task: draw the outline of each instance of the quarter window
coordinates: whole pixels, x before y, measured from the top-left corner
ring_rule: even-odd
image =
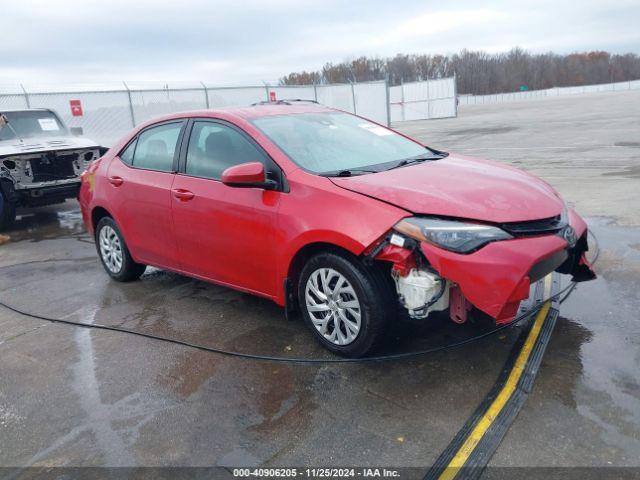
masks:
[[[168,172],[173,171],[173,163],[177,142],[183,122],[160,125],[146,130],[139,135],[133,156],[133,167]],[[129,147],[123,154],[128,153]]]
[[[138,139],[136,138],[131,142],[119,156],[121,160],[125,163],[132,166],[135,149]]]
[[[217,123],[202,121],[195,121],[193,127],[187,151],[185,174],[194,176],[219,180],[223,171],[232,166],[249,162],[260,162],[264,164],[266,160],[264,154],[238,131],[228,126]]]

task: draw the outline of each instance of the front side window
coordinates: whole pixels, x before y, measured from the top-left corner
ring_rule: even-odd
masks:
[[[274,142],[287,156],[304,169],[317,173],[363,169],[420,156],[435,154],[423,146],[392,131],[356,116],[339,112],[321,112],[259,117],[251,122]]]
[[[204,121],[195,121],[190,138],[187,152],[185,172],[188,175],[219,180],[223,171],[232,166],[249,162],[258,162],[265,163],[265,157],[263,153],[237,130],[222,124]]]
[[[135,143],[132,164],[134,167],[166,172],[173,171],[173,163],[178,139],[182,126],[182,122],[176,123],[165,124],[150,128],[142,132]],[[129,147],[122,153],[124,155],[129,153]]]

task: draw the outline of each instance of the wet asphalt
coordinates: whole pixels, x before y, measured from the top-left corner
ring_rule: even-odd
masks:
[[[478,405],[499,374],[520,327],[460,348],[404,361],[356,365],[317,365],[279,364],[231,358],[128,335],[52,324],[0,310],[0,427],[0,466],[51,466],[364,465],[425,466],[431,464]],[[638,379],[638,327],[640,252],[637,229],[616,226],[603,219],[589,219],[602,250],[598,265],[599,281],[581,285],[566,302],[530,398],[493,459],[492,465],[637,465],[640,454],[640,390]],[[19,308],[53,317],[119,326],[230,350],[278,356],[327,357],[300,321],[286,321],[281,309],[265,300],[159,270],[151,270],[137,282],[123,285],[109,280],[98,262],[92,242],[82,230],[78,208],[71,202],[62,207],[51,207],[22,218],[1,251],[0,298]],[[395,353],[451,343],[492,328],[482,317],[460,327],[440,318],[426,323],[397,323],[381,353]]]
[[[278,364],[226,357],[120,333],[82,329],[24,317],[0,308],[0,466],[267,466],[302,465],[427,467],[437,458],[493,385],[521,328],[517,327],[461,348],[396,362],[347,365]],[[531,395],[491,461],[492,466],[638,466],[640,462],[640,323],[640,230],[606,217],[587,217],[601,247],[597,281],[580,285],[564,305]],[[35,313],[73,320],[119,326],[230,350],[269,355],[329,358],[300,321],[286,321],[282,309],[269,301],[167,272],[151,269],[137,282],[122,284],[109,280],[98,261],[93,243],[82,227],[77,203],[72,202],[22,213],[6,244],[0,246],[0,300]],[[380,353],[401,352],[451,343],[485,332],[492,326],[479,316],[461,327],[439,317],[422,323],[395,322]]]
[[[0,310],[0,362],[3,371],[0,404],[3,431],[0,465],[153,465],[388,465],[423,466],[433,461],[473,410],[496,379],[518,329],[481,341],[482,348],[467,348],[399,362],[353,365],[318,365],[278,364],[225,357],[122,334],[56,325]],[[122,284],[111,281],[101,269],[92,242],[83,231],[75,204],[60,209],[51,208],[19,221],[10,243],[2,246],[2,265],[17,265],[1,269],[0,297],[17,307],[48,316],[119,326],[230,350],[278,356],[329,358],[301,321],[286,321],[282,309],[269,301],[158,270],[147,272],[138,283]],[[451,343],[492,328],[482,318],[459,329],[443,318],[428,324],[395,324],[381,353],[392,353]]]

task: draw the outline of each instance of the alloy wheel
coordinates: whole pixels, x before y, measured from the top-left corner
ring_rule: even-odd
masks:
[[[317,331],[326,339],[336,345],[348,345],[356,339],[360,331],[362,311],[355,290],[348,280],[339,272],[331,268],[321,268],[314,271],[307,281],[305,288],[305,297],[306,307],[313,324]]]
[[[117,274],[121,270],[123,262],[123,254],[120,240],[114,229],[110,226],[106,225],[100,230],[99,237],[99,242],[100,252],[103,262],[110,272]]]

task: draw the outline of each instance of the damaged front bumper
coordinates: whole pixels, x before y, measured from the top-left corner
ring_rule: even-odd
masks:
[[[515,318],[521,301],[528,298],[531,285],[553,271],[572,275],[572,281],[584,281],[594,279],[595,275],[584,255],[588,249],[586,224],[576,213],[568,209],[568,224],[572,227],[556,234],[525,236],[490,243],[472,253],[462,255],[423,241],[419,243],[419,249],[426,259],[429,267],[451,284],[450,312],[453,321],[463,321],[466,316],[465,309],[472,305],[494,318],[497,324],[509,323]],[[390,257],[391,248],[387,248],[380,253],[378,259],[393,261],[396,271],[400,265],[401,256]]]
[[[420,248],[428,261],[441,276],[457,284],[465,298],[478,309],[493,317],[498,324],[511,322],[516,315],[520,302],[529,297],[530,285],[553,271],[571,274],[573,281],[584,281],[594,279],[595,275],[588,262],[585,255],[588,248],[586,223],[573,211],[569,209],[569,224],[573,229],[578,240],[572,245],[560,235],[547,235],[519,238],[491,243],[476,252],[466,255],[462,255],[447,251],[428,243],[422,242]]]

